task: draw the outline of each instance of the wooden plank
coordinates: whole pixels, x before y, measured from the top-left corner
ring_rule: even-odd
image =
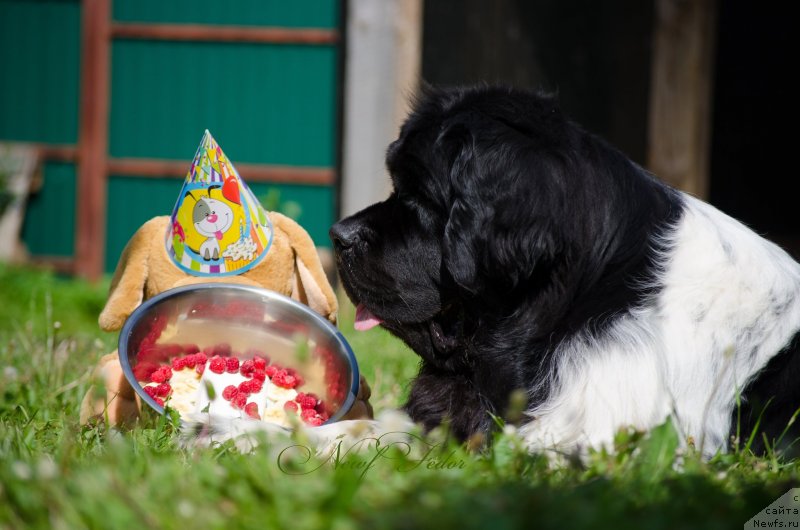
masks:
[[[235,168],[246,182],[264,182],[315,185],[332,185],[335,181],[335,171],[329,168],[299,167],[257,164],[236,163]],[[108,160],[106,168],[109,175],[161,178],[165,177],[184,178],[192,161],[165,160],[137,158],[114,158]]]
[[[79,275],[95,281],[102,275],[105,240],[107,131],[109,98],[110,21],[111,11],[110,0],[84,0],[82,8],[80,123],[78,149],[77,216],[75,246],[75,272]]]
[[[43,144],[34,144],[34,146],[38,151],[40,159],[45,161],[64,162],[77,162],[79,157],[78,148],[73,145]]]
[[[385,165],[385,148],[395,139],[408,111],[408,103],[416,92],[420,77],[423,2],[419,0],[359,0],[348,2],[346,55],[343,107],[342,172],[343,178],[340,189],[340,204],[338,216],[345,217],[387,197],[391,191],[391,183]]]
[[[174,24],[112,23],[111,28],[111,34],[114,38],[180,41],[215,42],[233,42],[318,45],[327,44],[336,44],[339,40],[339,33],[335,30],[311,28],[291,28],[208,25],[198,24]]]
[[[76,262],[75,258],[59,256],[37,255],[30,257],[30,262],[33,266],[55,271],[60,274],[71,275],[77,272]]]
[[[670,184],[701,198],[707,198],[709,189],[710,133],[711,125],[710,98],[712,82],[716,15],[716,0],[656,0],[649,120],[648,169]]]

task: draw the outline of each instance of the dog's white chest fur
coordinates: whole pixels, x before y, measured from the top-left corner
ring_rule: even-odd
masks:
[[[583,335],[559,345],[557,374],[552,375],[553,391],[549,400],[529,412],[532,419],[519,430],[531,449],[597,447],[610,444],[617,429],[627,426],[649,430],[671,415],[684,441],[691,436],[706,455],[725,448],[738,392],[800,329],[800,266],[778,247],[760,237],[740,223],[695,198],[684,195],[685,211],[676,227],[667,236],[670,250],[660,257],[659,294],[642,307],[622,317],[602,336]]]

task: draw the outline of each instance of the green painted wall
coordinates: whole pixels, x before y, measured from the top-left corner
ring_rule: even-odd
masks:
[[[233,162],[330,167],[336,165],[339,47],[331,45],[291,45],[146,41],[117,39],[112,44],[109,147],[110,157],[139,157],[187,160],[187,167],[206,127],[210,130]],[[77,143],[78,127],[81,4],[79,0],[0,0],[0,49],[7,74],[0,77],[0,141],[26,141],[65,144]],[[214,0],[118,0],[112,4],[115,21],[333,28],[339,27],[339,0],[233,0],[222,9]],[[72,164],[48,163],[44,169],[44,187],[31,197],[22,235],[32,254],[70,256],[74,251],[76,169]],[[169,214],[181,187],[180,180],[111,176],[108,182],[106,269],[113,270],[121,251],[134,230],[152,216]],[[299,204],[299,220],[319,245],[328,246],[327,229],[334,220],[335,191],[333,187],[248,184],[261,197],[270,189],[278,190],[281,200]]]
[[[339,0],[230,0],[223,2],[215,0],[118,0],[113,5],[113,16],[116,21],[196,23],[230,25],[247,25],[334,28],[338,26]]]
[[[54,163],[45,163],[43,174],[43,184],[39,191],[30,196],[27,204],[26,215],[23,225],[23,238],[32,254],[41,254],[57,256],[70,256],[74,253],[76,172],[74,164]]]
[[[73,144],[77,141],[78,125],[80,31],[80,4],[78,0],[34,1],[0,0],[0,54],[3,64],[3,73],[0,77],[0,140]],[[48,163],[42,168],[43,186],[29,198],[26,217],[22,230],[22,236],[31,253],[70,257],[74,251],[75,209],[75,168],[73,164]]]
[[[75,143],[78,129],[80,27],[80,4],[77,0],[40,1],[0,0],[0,54],[3,66],[0,76],[0,140],[64,143]]]
[[[334,164],[336,103],[336,48],[329,46],[308,46],[130,41],[114,42],[113,50],[110,149],[111,156],[171,158],[191,160],[205,129],[209,130],[232,161],[297,165],[325,166]]]

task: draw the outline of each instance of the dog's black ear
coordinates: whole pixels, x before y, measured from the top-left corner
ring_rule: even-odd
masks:
[[[449,217],[445,227],[443,247],[443,262],[456,284],[472,294],[477,294],[478,262],[481,249],[485,247],[485,241],[480,240],[485,236],[480,227],[486,222],[487,217],[479,197],[474,197],[475,188],[464,184],[476,178],[473,139],[468,129],[462,126],[456,126],[445,132],[440,139],[445,151],[452,161],[450,171],[451,203]]]
[[[486,137],[487,124],[478,119],[475,123],[463,122],[448,128],[439,138],[441,150],[451,160],[449,177],[451,194],[449,217],[445,227],[443,246],[443,263],[457,285],[471,295],[478,295],[485,300],[493,298],[499,300],[541,271],[558,250],[553,204],[554,191],[544,184],[552,179],[538,179],[536,173],[557,170],[541,158],[530,154],[530,148],[503,140],[501,149],[498,142]],[[481,138],[474,134],[472,130],[481,130]]]

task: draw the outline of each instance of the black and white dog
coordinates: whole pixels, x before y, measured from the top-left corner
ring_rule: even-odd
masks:
[[[781,249],[706,203],[666,186],[609,145],[565,118],[551,97],[500,87],[425,91],[386,156],[395,190],[388,199],[339,222],[330,231],[344,288],[357,307],[356,327],[363,330],[380,324],[408,344],[423,359],[404,411],[427,429],[446,422],[460,439],[493,428],[492,414],[504,417],[513,391],[523,390],[529,405],[518,430],[531,450],[557,449],[566,451],[609,445],[619,427],[651,428],[671,417],[685,442],[691,437],[706,456],[728,448],[733,434],[747,437],[761,417],[756,452],[779,440],[783,449],[800,435],[797,421],[783,434],[800,404],[800,266]],[[374,434],[404,428],[403,422],[352,420],[310,429],[311,440],[321,448],[342,434]],[[268,428],[261,422],[232,422],[210,426],[219,439]]]
[[[685,441],[692,437],[706,455],[726,449],[737,429],[746,437],[762,415],[756,450],[781,438],[783,446],[800,436],[796,423],[781,437],[800,403],[800,266],[781,249],[704,202],[666,186],[609,145],[564,117],[551,97],[501,87],[425,90],[386,157],[395,190],[388,199],[336,224],[330,231],[344,288],[357,307],[357,328],[381,325],[407,343],[423,360],[405,409],[413,420],[430,428],[446,421],[461,439],[494,425],[489,413],[504,416],[513,390],[522,389],[528,394],[527,416],[519,431],[531,449],[596,447],[610,443],[619,427],[652,428],[671,416]]]

